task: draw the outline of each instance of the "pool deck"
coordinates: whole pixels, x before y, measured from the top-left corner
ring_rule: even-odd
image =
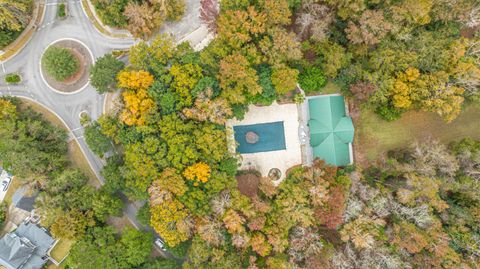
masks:
[[[240,169],[245,170],[250,169],[254,169],[260,172],[263,176],[267,176],[270,169],[277,168],[282,172],[281,181],[285,176],[286,171],[291,167],[297,165],[302,164],[302,157],[301,146],[299,138],[299,110],[296,104],[281,104],[274,103],[270,106],[260,107],[251,105],[243,120],[239,121],[235,119],[228,121],[226,125],[229,130],[230,151],[235,153],[235,147],[233,135],[233,126],[275,122],[280,121],[284,122],[286,149],[276,151],[264,152],[241,154],[241,165]]]

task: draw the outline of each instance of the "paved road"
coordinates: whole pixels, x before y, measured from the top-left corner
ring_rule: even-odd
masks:
[[[78,142],[93,170],[103,185],[105,179],[99,174],[104,164],[102,160],[90,151],[83,137],[83,129],[79,121],[79,112],[86,111],[94,121],[102,114],[105,96],[97,93],[93,87],[89,85],[82,91],[74,94],[61,94],[53,91],[45,84],[40,75],[39,64],[41,55],[48,45],[61,38],[72,38],[82,41],[91,51],[95,59],[115,49],[126,49],[138,41],[133,39],[117,39],[106,37],[97,31],[86,16],[79,0],[67,0],[68,16],[65,20],[56,18],[57,6],[57,0],[45,0],[46,7],[43,22],[37,29],[30,41],[21,52],[11,59],[5,62],[0,62],[0,95],[9,95],[28,98],[45,106],[58,115],[65,123]],[[187,0],[187,15],[178,24],[168,24],[163,28],[162,32],[170,33],[181,39],[198,28],[200,24],[198,17],[199,0]],[[135,219],[139,204],[130,202],[125,196],[121,196],[126,205],[123,212],[137,228],[151,231],[149,227],[144,227]],[[3,77],[9,73],[19,73],[22,77],[22,83],[11,87],[5,83]],[[172,255],[164,252],[163,256],[172,257]]]

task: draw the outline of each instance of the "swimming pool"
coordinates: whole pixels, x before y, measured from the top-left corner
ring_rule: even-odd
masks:
[[[284,128],[284,121],[278,121],[280,122],[265,123],[249,125],[241,125],[233,127],[234,131],[234,135],[235,139],[238,143],[237,152],[242,153],[250,153],[265,152],[281,150],[285,150],[286,148]],[[254,141],[247,142],[247,134],[251,135],[253,134]]]

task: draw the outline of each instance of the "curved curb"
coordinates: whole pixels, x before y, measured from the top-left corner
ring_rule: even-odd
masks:
[[[104,98],[102,108],[102,115],[106,115],[106,111],[107,99],[108,91],[104,96]]]
[[[49,89],[57,93],[57,94],[68,95],[73,95],[78,93],[84,90],[90,83],[90,79],[79,89],[72,92],[63,92],[56,89],[51,86],[45,79],[42,70],[42,59],[45,52],[52,45],[61,41],[68,40],[80,43],[80,44],[86,48],[90,55],[92,60],[92,63],[95,63],[95,59],[92,52],[88,46],[86,44],[79,40],[74,38],[60,38],[50,43],[43,51],[40,57],[39,66],[39,70],[40,76],[45,85],[47,85]]]
[[[85,1],[81,0],[78,2],[80,2],[82,9],[83,12],[86,17],[90,22],[95,30],[100,34],[106,38],[111,39],[135,40],[135,38],[128,33],[126,37],[117,37],[113,36],[114,34],[109,31],[103,24],[97,17],[94,13],[95,11],[91,9],[91,6],[90,1],[86,0],[85,4],[84,2]],[[95,22],[92,22],[92,18],[88,15],[86,8],[88,8],[91,13],[93,17],[93,18],[97,23],[104,31],[108,32],[108,34],[104,33],[99,29],[96,27]],[[88,4],[88,7],[84,6]]]
[[[84,150],[81,146],[79,142],[77,137],[75,136],[73,132],[62,118],[54,111],[45,105],[40,102],[29,97],[23,96],[16,96],[17,98],[24,99],[28,100],[39,105],[43,108],[47,110],[58,118],[66,128],[71,137],[74,139],[81,151],[88,164],[95,175],[95,178],[96,176],[98,182],[102,185],[104,184],[97,173],[93,167]]]
[[[24,43],[22,46],[6,59],[0,60],[0,63],[6,63],[18,55],[30,42],[33,38],[34,35],[37,30],[37,27],[41,26],[45,17],[47,7],[44,2],[44,4],[39,3],[38,7],[39,9],[42,4],[42,13],[40,14],[37,13],[37,17],[41,16],[37,26],[33,27],[33,31],[29,38]],[[29,30],[25,29],[18,38],[20,38],[22,34]],[[1,59],[4,54],[0,56]],[[16,40],[11,43],[13,44]]]

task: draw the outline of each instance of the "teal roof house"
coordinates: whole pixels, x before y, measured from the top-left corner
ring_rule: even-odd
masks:
[[[353,163],[353,159],[352,144],[354,136],[354,128],[351,117],[348,116],[345,104],[344,97],[339,95],[327,95],[310,98],[308,99],[309,117],[308,125],[310,130],[310,142],[313,152],[313,157],[325,160],[327,164],[338,166],[344,166]]]

